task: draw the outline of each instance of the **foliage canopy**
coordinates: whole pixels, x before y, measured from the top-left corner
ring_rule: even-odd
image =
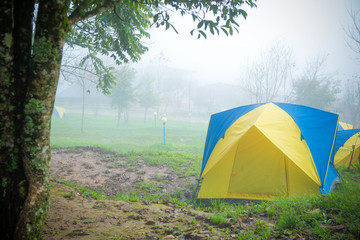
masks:
[[[143,42],[143,38],[150,38],[150,34],[146,31],[152,26],[159,27],[164,27],[167,31],[170,27],[176,32],[176,28],[171,21],[171,16],[173,12],[180,12],[181,15],[190,15],[194,23],[194,28],[189,32],[193,35],[197,35],[197,38],[207,38],[207,32],[219,35],[220,31],[227,35],[232,35],[234,31],[239,32],[239,27],[238,18],[241,16],[247,18],[247,13],[241,8],[244,3],[252,7],[256,6],[254,0],[200,1],[185,1],[167,0],[163,1],[153,0],[143,0],[136,1],[132,0],[118,1],[82,1],[73,1],[68,10],[69,22],[72,26],[66,39],[66,43],[72,46],[77,46],[88,49],[89,53],[84,57],[83,63],[90,58],[99,77],[98,88],[103,89],[104,93],[109,93],[109,90],[114,82],[114,77],[97,55],[100,54],[111,57],[118,65],[123,63],[136,62],[140,60],[141,55],[145,53],[148,49]]]

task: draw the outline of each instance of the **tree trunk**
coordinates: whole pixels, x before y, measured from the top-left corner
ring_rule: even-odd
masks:
[[[124,124],[127,125],[128,123],[129,114],[129,110],[127,109],[125,109],[124,112]]]
[[[146,123],[146,119],[147,113],[148,108],[146,107],[145,106],[144,117],[144,125]]]
[[[0,132],[1,136],[0,149],[0,174],[2,183],[0,187],[0,205],[1,236],[6,239],[39,239],[46,219],[49,204],[50,125],[61,60],[64,35],[69,23],[66,16],[68,8],[67,1],[39,1],[38,15],[36,21],[36,31],[34,41],[32,24],[34,9],[34,1],[28,0],[2,0],[0,7],[1,20],[0,41],[0,97],[1,101],[0,110]]]
[[[84,120],[85,104],[85,83],[83,79],[82,81],[82,113],[81,128],[81,133],[85,132],[84,131]]]
[[[5,0],[0,3],[0,12],[1,16],[0,21],[1,28],[0,35],[0,67],[0,123],[1,121],[0,130],[1,135],[0,142],[0,174],[1,178],[0,193],[0,229],[1,235],[7,239],[13,238],[20,211],[25,201],[28,184],[24,174],[22,161],[21,142],[20,137],[23,125],[21,121],[23,115],[22,111],[24,104],[24,98],[26,90],[26,77],[29,66],[27,63],[30,57],[31,41],[31,34],[28,30],[31,25],[32,16],[27,11],[21,11],[28,8],[32,13],[31,1],[17,2],[10,0]],[[18,28],[22,29],[22,37],[16,32]],[[22,59],[17,57],[18,54],[23,55]],[[23,18],[17,18],[23,14]],[[19,69],[20,64],[23,68]]]
[[[117,125],[116,125],[118,129],[120,120],[121,115],[121,111],[122,110],[118,109],[117,114]]]

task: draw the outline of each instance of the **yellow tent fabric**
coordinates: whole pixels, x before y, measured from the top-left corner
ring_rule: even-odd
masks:
[[[241,116],[227,129],[223,137],[219,139],[212,151],[201,174],[202,182],[198,197],[199,199],[216,198],[232,198],[267,200],[283,196],[295,196],[311,194],[320,194],[319,188],[322,184],[307,143],[301,137],[301,131],[290,115],[278,106],[272,103],[264,104]]]
[[[359,164],[360,158],[360,131],[358,130],[343,130],[345,131],[340,131],[338,134],[338,138],[340,142],[342,141],[344,135],[348,132],[351,134],[349,138],[345,141],[345,143],[340,143],[334,157],[334,165],[336,166],[340,166],[349,167],[351,163],[351,165]]]
[[[62,107],[56,106],[54,106],[54,115],[60,118],[63,118],[66,114],[66,109]]]
[[[339,121],[339,129],[342,130],[354,129],[354,126],[350,124],[343,122]]]

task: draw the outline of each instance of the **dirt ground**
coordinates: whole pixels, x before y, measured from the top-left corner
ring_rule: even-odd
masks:
[[[211,239],[231,239],[235,236],[225,234],[220,230],[210,227],[208,213],[187,208],[177,207],[171,201],[164,204],[153,204],[142,202],[104,201],[87,199],[81,191],[69,187],[62,183],[66,181],[72,181],[78,186],[85,186],[91,189],[103,191],[107,196],[115,196],[120,193],[130,193],[136,191],[141,193],[144,189],[139,189],[138,182],[152,183],[158,191],[169,194],[183,188],[181,198],[191,198],[191,191],[186,189],[189,184],[196,184],[196,177],[186,178],[176,174],[167,166],[151,166],[140,158],[130,163],[127,161],[126,157],[115,153],[107,152],[97,148],[85,147],[72,149],[52,149],[51,172],[52,184],[50,209],[42,239]],[[143,194],[151,194],[150,191]]]
[[[51,163],[51,178],[61,181],[71,181],[80,186],[84,186],[96,190],[100,190],[109,196],[115,196],[121,193],[129,194],[139,189],[139,182],[146,182],[158,187],[154,190],[160,190],[164,193],[171,193],[197,183],[195,177],[186,178],[174,172],[168,165],[154,166],[149,165],[140,157],[130,163],[125,156],[118,154],[104,151],[98,148],[86,147],[78,147],[73,149],[53,149]],[[189,198],[192,192],[185,192],[183,198]]]

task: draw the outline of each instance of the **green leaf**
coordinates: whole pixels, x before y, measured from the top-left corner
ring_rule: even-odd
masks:
[[[210,27],[209,26],[211,34],[214,35],[214,28],[211,24]]]
[[[167,30],[170,26],[171,25],[167,22],[166,21],[166,25],[165,29]]]
[[[205,33],[205,32],[200,30],[199,32],[206,40],[207,37]]]
[[[153,21],[154,23],[157,22],[157,21],[159,17],[159,13],[157,14],[153,17]]]
[[[230,27],[231,18],[230,20],[229,18],[226,22],[226,26],[229,27]]]
[[[226,29],[222,27],[221,30],[228,36],[229,35]]]
[[[192,14],[193,21],[195,21],[197,17],[196,16],[195,14]]]
[[[232,17],[231,21],[232,23],[239,27],[239,25]]]
[[[244,19],[248,18],[247,17],[247,12],[241,9],[239,10],[242,15],[243,15]]]
[[[204,22],[203,20],[199,22],[197,26],[198,30],[199,29],[203,26]]]
[[[217,16],[216,21],[218,24],[220,20],[220,16],[218,16]]]

